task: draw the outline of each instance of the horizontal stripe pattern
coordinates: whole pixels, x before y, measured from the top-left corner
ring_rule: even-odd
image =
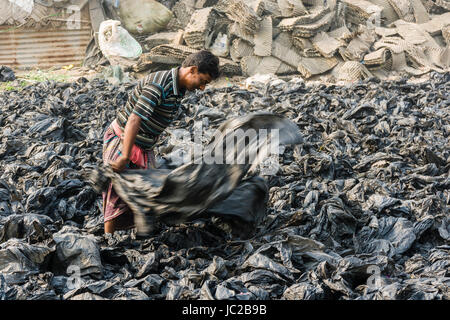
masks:
[[[178,67],[170,70],[154,72],[141,79],[130,93],[127,102],[123,108],[118,111],[116,119],[121,129],[124,130],[129,116],[133,113],[137,115],[141,118],[141,125],[135,141],[136,145],[146,149],[152,148],[157,141],[159,136],[170,124],[173,120],[180,106],[180,102],[185,92],[178,88]]]

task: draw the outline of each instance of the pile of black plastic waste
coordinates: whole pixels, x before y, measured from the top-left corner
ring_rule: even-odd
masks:
[[[404,80],[385,82],[372,79],[348,85],[306,84],[298,77],[288,81],[277,79],[254,84],[249,90],[236,86],[211,89],[190,94],[183,101],[183,111],[163,136],[157,148],[160,168],[173,169],[179,166],[186,147],[175,130],[202,130],[206,141],[217,127],[227,119],[257,111],[268,111],[288,118],[298,125],[304,140],[302,144],[284,147],[276,174],[264,176],[269,192],[265,218],[247,238],[234,235],[231,224],[213,216],[175,225],[160,224],[148,238],[136,238],[134,231],[121,231],[104,236],[101,198],[84,178],[84,170],[101,164],[103,132],[115,116],[116,110],[123,105],[133,84],[112,85],[103,80],[86,81],[83,77],[73,83],[45,82],[28,86],[19,91],[0,92],[0,299],[234,299],[243,300],[266,299],[450,299],[450,221],[448,209],[450,201],[450,146],[450,74],[432,73],[429,81],[417,85]]]
[[[6,66],[0,66],[0,82],[3,82],[12,81],[16,79],[15,75],[12,69]]]

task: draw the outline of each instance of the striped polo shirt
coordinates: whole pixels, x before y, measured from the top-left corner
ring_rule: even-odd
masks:
[[[145,149],[150,149],[157,141],[159,136],[174,119],[180,106],[180,102],[186,91],[182,90],[178,87],[178,73],[179,67],[170,70],[154,72],[149,74],[139,81],[129,96],[127,102],[123,108],[118,111],[116,119],[123,132],[129,116],[133,113],[137,114],[141,119],[141,123],[140,128],[136,137],[135,144]]]

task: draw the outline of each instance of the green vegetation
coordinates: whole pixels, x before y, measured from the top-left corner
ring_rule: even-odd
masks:
[[[66,81],[69,77],[68,75],[62,74],[56,74],[51,72],[51,71],[34,70],[20,77],[26,80],[30,80],[36,82],[51,81],[62,82]]]
[[[16,81],[0,82],[0,91],[5,91],[20,90],[27,85],[32,83],[48,81],[64,82],[68,80],[71,76],[64,74],[60,74],[54,73],[52,69],[44,71],[37,69],[38,70],[33,70],[25,74],[18,76]]]
[[[17,85],[17,82],[10,81],[8,82],[0,82],[0,91],[5,91],[20,90],[27,85],[27,82],[25,81],[20,81],[19,85]]]

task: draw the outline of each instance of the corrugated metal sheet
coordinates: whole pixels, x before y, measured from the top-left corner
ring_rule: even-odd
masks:
[[[86,48],[91,38],[91,26],[88,6],[84,6],[83,10],[81,10],[80,25],[78,29],[69,29],[64,19],[48,18],[51,20],[62,20],[58,26],[38,26],[34,28],[24,27],[17,28],[10,25],[4,25],[0,26],[0,65],[5,65],[17,70],[23,70],[37,67],[43,69],[51,67],[58,67],[70,64],[78,65],[83,61]]]
[[[79,64],[83,61],[86,47],[91,37],[91,27],[74,30],[15,30],[7,32],[1,32],[1,29],[7,29],[0,26],[0,65],[10,66],[15,69],[24,69],[33,67],[46,68],[53,66],[61,66],[69,64]]]

